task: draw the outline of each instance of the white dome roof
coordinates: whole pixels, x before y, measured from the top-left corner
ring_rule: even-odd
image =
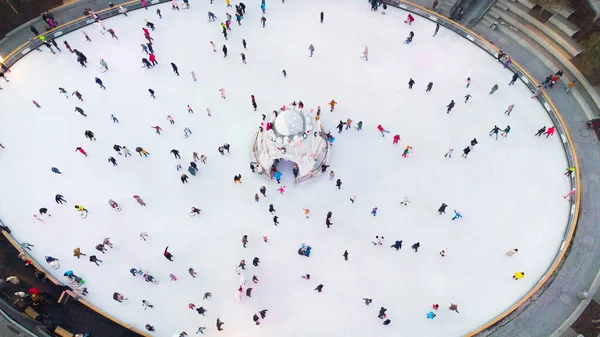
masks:
[[[305,129],[305,123],[304,118],[299,112],[292,110],[287,110],[279,113],[275,121],[274,126],[275,131],[279,134],[283,136],[292,136],[304,133]]]

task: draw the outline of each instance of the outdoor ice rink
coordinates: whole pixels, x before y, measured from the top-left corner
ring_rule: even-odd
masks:
[[[88,68],[82,68],[57,38],[62,53],[32,52],[10,69],[9,83],[0,82],[0,144],[0,216],[19,241],[34,244],[32,255],[62,282],[69,269],[86,280],[88,302],[143,331],[145,323],[155,325],[154,335],[169,337],[185,330],[191,336],[203,325],[208,336],[217,335],[216,318],[225,323],[219,336],[293,337],[300,336],[459,336],[468,333],[505,311],[535,286],[553,260],[567,224],[569,205],[563,198],[571,186],[564,174],[567,163],[560,137],[533,137],[538,129],[553,122],[523,83],[508,86],[512,73],[478,47],[444,28],[433,38],[435,24],[419,16],[411,26],[403,23],[407,13],[390,7],[385,15],[371,11],[368,2],[355,0],[267,0],[266,27],[261,27],[260,1],[248,1],[241,27],[233,20],[226,42],[219,27],[227,12],[235,14],[223,1],[190,1],[190,10],[172,11],[170,2],[104,21],[107,28],[114,28],[119,40],[101,34],[96,25],[85,28],[93,42],[87,42],[80,31],[62,37],[88,57]],[[278,184],[249,171],[251,143],[263,115],[295,100],[302,100],[308,109],[322,108],[322,125],[335,136],[329,163],[343,184],[339,191],[327,173],[297,187],[289,164],[283,164],[284,195],[277,192]],[[144,17],[155,24],[154,47],[159,65],[150,70],[141,66]],[[175,166],[181,163],[184,173],[195,151],[209,158],[184,185]],[[243,258],[246,262],[246,287],[253,287],[252,298],[235,299],[241,278],[233,270]],[[363,122],[363,131],[347,130],[338,135],[336,125],[348,118]],[[130,268],[144,269],[161,282],[157,286],[129,273]],[[495,126],[513,128],[507,137],[491,138],[487,133]],[[115,246],[104,255],[93,248],[108,236]],[[84,102],[59,94],[58,87],[83,93]],[[50,209],[44,224],[31,220],[41,206]],[[254,313],[268,308],[267,318],[257,327],[251,319]],[[134,156],[117,156],[113,144],[126,145]],[[480,142],[465,160],[462,151],[474,137]],[[313,247],[309,259],[296,253],[302,242]],[[60,259],[58,271],[44,263],[44,255]],[[384,327],[377,315],[382,305],[392,324]],[[274,204],[281,225],[274,227],[268,204]],[[216,148],[225,143],[231,144],[231,153],[221,157]],[[73,209],[79,203],[90,211],[85,220]],[[441,306],[434,320],[425,318],[435,302]],[[191,302],[208,310],[205,317],[187,307]],[[253,199],[262,184],[267,187],[267,198]],[[386,238],[383,247],[370,243],[375,234]],[[84,130],[93,130],[98,141],[91,142],[84,137]],[[151,153],[146,159],[133,151],[139,145]],[[332,228],[325,228],[326,212],[333,211]],[[129,298],[121,304],[112,299],[113,291]],[[55,194],[63,194],[68,203],[61,205],[54,203]],[[187,214],[192,206],[202,209],[202,215],[191,217]],[[77,246],[88,256],[77,260],[72,253]],[[174,256],[173,263],[162,257],[166,245]],[[107,205],[112,198],[123,208],[119,213]],[[104,262],[98,267],[86,259],[93,254]],[[100,73],[99,59],[107,61],[110,71]],[[359,56],[366,45],[370,48],[368,63]],[[414,147],[408,159],[400,156],[406,145]],[[140,195],[148,205],[141,208],[131,196]],[[382,138],[376,128],[379,123],[391,133]],[[416,34],[412,44],[403,44],[411,29]],[[206,22],[209,9],[219,18],[214,23]],[[254,113],[249,95],[255,95],[259,110]],[[452,221],[453,209],[459,210],[465,218]],[[326,104],[334,98],[339,103],[333,113]],[[457,106],[447,115],[445,106],[453,99]],[[401,251],[390,247],[397,239],[404,241]],[[141,300],[151,301],[155,308],[143,310]],[[104,81],[105,91],[93,82],[96,75]],[[443,202],[449,205],[445,215],[436,213]],[[509,104],[516,104],[509,118],[503,113]],[[232,183],[235,174],[242,174],[243,185]],[[518,270],[526,273],[518,282],[511,278]],[[180,76],[174,75],[169,62],[178,64]],[[504,254],[515,247],[520,251],[510,259]],[[89,153],[87,158],[74,150],[80,145]],[[189,126],[194,134],[184,139],[183,128]],[[178,149],[183,159],[175,160],[170,149]],[[140,231],[150,234],[146,243],[138,238]],[[500,88],[493,96],[487,93],[496,82]],[[395,133],[401,136],[400,145],[391,144]],[[242,248],[242,235],[250,237],[247,248]],[[443,156],[449,148],[455,149],[451,160]],[[399,205],[406,195],[412,202],[406,207]],[[421,246],[417,254],[409,247],[418,241]],[[373,304],[365,307],[362,297],[373,298]],[[76,106],[85,110],[86,118],[73,111]],[[450,303],[458,304],[459,313],[448,310]],[[117,159],[118,167],[106,162],[111,155]],[[253,257],[260,257],[260,267],[251,266]],[[407,84],[411,76],[417,84],[410,91]],[[221,47],[226,44],[230,54],[224,59]],[[315,45],[314,57],[309,57],[308,45]],[[473,80],[470,88],[464,88],[467,75]],[[192,266],[198,274],[194,279],[187,272]],[[434,83],[431,93],[424,92],[429,81]],[[225,88],[227,99],[220,98],[219,88]],[[201,300],[205,292],[212,292],[212,299]],[[150,98],[148,87],[156,91],[156,99]],[[51,173],[51,167],[60,168],[62,175]],[[170,113],[176,122],[171,126],[166,118]],[[377,217],[370,216],[371,208],[378,207]],[[341,256],[345,249],[349,251],[349,262]],[[449,253],[443,258],[438,253],[447,247]],[[160,136],[150,126],[162,126]],[[303,208],[313,210],[307,220]],[[313,290],[323,283],[322,294]],[[244,51],[248,64],[240,62]],[[299,276],[310,273],[309,282]],[[113,124],[111,113],[121,121]],[[196,113],[187,113],[188,103]],[[217,52],[208,43],[214,40]]]

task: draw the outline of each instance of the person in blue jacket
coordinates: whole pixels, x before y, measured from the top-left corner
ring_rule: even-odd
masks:
[[[262,0],[261,5],[261,7],[260,5],[263,14],[267,13],[266,12],[266,5],[265,0]]]
[[[59,170],[58,168],[54,167],[53,168],[52,166],[51,171],[57,174],[62,174]]]
[[[282,178],[282,173],[279,171],[277,171],[274,176],[277,181],[278,184],[280,184],[281,176]]]

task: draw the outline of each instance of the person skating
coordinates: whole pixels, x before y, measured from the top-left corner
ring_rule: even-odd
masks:
[[[155,329],[154,326],[150,325],[151,324],[146,324],[145,327],[147,330],[152,332],[156,330]]]
[[[181,159],[179,152],[177,149],[173,149],[169,152],[172,154],[173,154],[175,159]]]
[[[377,317],[381,319],[383,319],[387,316],[386,313],[387,309],[383,307],[380,308],[380,309]]]
[[[468,154],[471,152],[471,148],[469,146],[464,149],[463,150],[463,155],[462,153],[461,157],[466,158],[467,158]]]
[[[466,94],[464,98],[465,98],[465,103],[469,102],[468,101],[472,96],[470,94]]]
[[[113,295],[113,299],[118,302],[121,302],[125,300],[128,300],[128,298],[126,298],[121,294],[117,292],[114,292]]]
[[[98,258],[94,255],[93,255],[89,257],[89,261],[96,264],[97,266],[101,266],[97,263],[99,262],[103,262],[102,260],[96,259]]]
[[[491,89],[489,93],[489,95],[495,94],[493,93],[498,90],[499,86],[498,88],[498,84],[495,84]]]
[[[506,128],[502,130],[501,136],[506,137],[510,131],[511,129],[510,125],[506,125],[508,126]]]
[[[412,31],[411,30],[408,36],[405,41],[405,44],[410,44],[412,41],[414,37],[414,32]]]
[[[225,323],[219,320],[221,319],[217,318],[216,324],[217,328],[218,331],[222,331],[223,329],[222,330],[222,325]]]
[[[379,130],[383,138],[385,135],[385,133],[389,133],[391,131],[386,130],[380,125],[377,126],[378,132]]]
[[[188,183],[188,178],[189,178],[185,173],[181,175],[180,180],[181,180],[183,184]]]
[[[418,252],[418,250],[420,246],[420,242],[418,242],[414,244],[410,247],[416,252],[414,253]]]
[[[87,115],[85,114],[83,109],[79,107],[75,107],[75,112],[81,113],[79,114],[85,117],[87,117]]]
[[[402,243],[403,241],[401,240],[397,240],[399,241],[395,241],[394,245],[389,246],[392,248],[395,248],[396,250],[397,251],[402,248]]]
[[[205,313],[208,311],[202,307],[200,307],[195,310],[199,313],[197,314],[199,314],[203,316],[205,316]]]
[[[374,207],[371,212],[370,214],[374,216],[378,215],[377,214],[378,208],[376,207]]]
[[[95,141],[96,139],[94,134],[95,133],[90,130],[86,130],[84,133],[85,137],[89,139],[91,141]]]
[[[336,183],[336,187],[339,189],[341,189],[342,183],[341,179],[337,179]]]
[[[575,167],[570,167],[568,168],[567,168],[564,174],[565,176],[572,177],[575,172]]]
[[[430,92],[433,86],[433,82],[429,82],[427,86],[426,92]]]
[[[62,204],[67,202],[62,195],[58,194],[56,194],[55,197],[55,202],[58,204]]]
[[[243,235],[242,240],[243,248],[246,248],[246,246],[248,242],[248,235]]]
[[[539,129],[535,135],[536,136],[540,136],[546,132],[546,126],[542,127],[544,128]]]
[[[348,256],[349,254],[347,250],[345,250],[342,256],[344,257],[345,261],[348,261]]]
[[[83,98],[82,94],[77,91],[74,91],[71,95],[71,96],[75,95],[79,100],[83,102],[84,101]],[[66,94],[66,92],[63,88],[59,88],[60,92]]]
[[[274,216],[273,218],[273,222],[275,226],[278,226],[279,222],[278,221],[278,216]]]
[[[453,108],[455,105],[455,103],[452,99],[451,102],[446,106],[447,108],[447,114],[449,114],[449,113]]]
[[[450,220],[454,220],[458,219],[463,218],[462,214],[458,211],[455,208],[454,210],[454,214],[455,214],[453,218]]]
[[[547,135],[546,136],[547,139],[548,137],[553,135],[555,131],[555,126],[552,126],[546,130],[543,134]]]
[[[244,259],[242,259],[239,264],[238,267],[242,268],[242,270],[246,270],[245,269],[246,264]]]
[[[266,24],[267,19],[266,18],[263,14],[263,16],[261,18],[262,27],[264,28]]]
[[[117,163],[115,158],[111,156],[111,157],[108,158],[108,162],[112,164],[113,166],[117,166]]]
[[[100,87],[100,88],[105,90],[106,88],[103,84],[102,80],[100,78],[96,77],[95,78],[95,83],[97,83]]]
[[[372,299],[368,298],[361,298],[364,300],[364,304],[367,306],[371,304],[372,303]]]
[[[168,251],[169,246],[168,245],[165,249],[163,254],[165,258],[172,262],[173,262],[172,258],[175,256],[169,252]]]
[[[155,306],[149,303],[151,302],[144,300],[142,300],[142,307],[143,307],[145,311],[146,310],[149,308],[153,308]]]
[[[450,307],[449,305],[449,310],[454,311],[457,313],[459,313],[458,309],[457,311],[458,305],[456,304],[451,303]]]
[[[276,180],[279,185],[281,180],[282,175],[283,174],[279,171],[277,171],[276,173],[275,171],[274,177]]]
[[[416,82],[411,78],[410,78],[408,83],[409,89],[412,89],[413,86]]]
[[[226,45],[223,45],[222,49],[224,57],[225,58],[227,57],[227,53],[228,49],[227,49]],[[222,95],[223,97],[225,96],[223,95]]]
[[[79,147],[77,147],[76,149],[76,153],[77,151],[80,152],[82,154],[86,157],[87,157],[87,153],[86,152],[83,148]]]
[[[510,115],[514,107],[514,104],[510,104],[507,109],[504,113],[505,114],[507,114],[507,116],[511,116]]]
[[[264,197],[268,197],[266,195],[266,188],[265,186],[261,186],[261,189],[260,187],[259,191]],[[272,207],[272,205],[269,206]]]
[[[323,284],[319,284],[314,290],[319,291],[317,292],[321,293],[323,288]]]
[[[207,299],[211,299],[209,298],[213,295],[212,294],[211,292],[205,292],[204,297],[203,295],[203,300]]]
[[[142,62],[147,69],[150,69],[152,66],[148,59],[144,58],[142,58]]]
[[[139,205],[145,207],[146,205],[145,201],[139,196],[138,195],[134,195],[133,197]]]
[[[495,135],[496,137],[496,141],[498,138],[498,136],[500,129],[496,124],[493,129],[489,132],[489,136]]]
[[[58,174],[62,174],[58,168],[54,167],[52,167],[51,170],[52,172]]]
[[[400,135],[394,135],[393,140],[393,144],[398,144],[398,143],[400,140]]]
[[[511,80],[508,85],[511,86],[509,85],[514,85],[515,82],[519,79],[519,75],[518,73],[514,73],[511,79]]]
[[[178,77],[179,75],[178,69],[177,65],[172,62],[171,63],[171,67],[172,65],[173,72],[177,74]]]
[[[256,104],[255,96],[253,95],[251,95],[251,103],[254,109],[255,112],[257,109],[257,102]]]
[[[312,57],[314,53],[315,48],[314,47],[311,43],[308,48],[308,49],[310,53],[310,57]]]
[[[443,204],[439,207],[438,211],[439,215],[444,214],[445,214],[445,211],[448,205],[444,203],[441,203]]]
[[[344,122],[340,120],[339,123],[336,128],[338,129],[338,133],[341,133],[345,124]]]

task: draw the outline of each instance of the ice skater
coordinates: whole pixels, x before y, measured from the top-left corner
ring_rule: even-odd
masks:
[[[449,114],[451,110],[452,110],[455,105],[455,103],[452,99],[451,102],[446,106],[447,108],[447,114]]]
[[[454,210],[454,214],[455,214],[453,218],[450,220],[454,220],[458,219],[463,218],[462,214],[458,211],[455,208]]]
[[[493,129],[489,132],[489,135],[490,137],[494,135],[497,137],[495,138],[497,141],[498,137],[498,136],[500,129],[496,124]]]

